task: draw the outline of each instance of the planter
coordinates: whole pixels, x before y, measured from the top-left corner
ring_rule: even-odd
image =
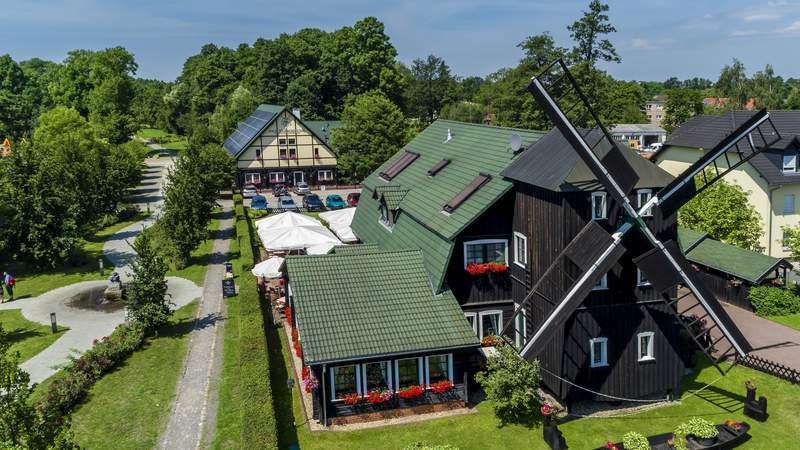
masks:
[[[749,388],[751,387],[747,387],[746,390],[746,399],[750,401],[754,401],[756,398],[756,389],[755,387]]]
[[[690,435],[693,440],[700,445],[705,446],[712,446],[716,444],[718,439],[717,440],[717,436],[715,436],[711,438],[700,438],[696,436],[692,435]]]

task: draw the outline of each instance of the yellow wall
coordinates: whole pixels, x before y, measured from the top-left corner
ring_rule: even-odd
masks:
[[[789,252],[783,250],[781,245],[782,233],[781,226],[796,226],[800,221],[800,185],[791,185],[778,188],[772,192],[772,203],[770,203],[770,191],[766,181],[748,162],[723,177],[726,181],[737,184],[748,193],[749,202],[753,205],[760,216],[763,232],[759,242],[764,252],[776,257],[789,257]],[[702,155],[702,150],[694,148],[676,147],[668,147],[658,157],[657,165],[671,174],[677,176]],[[795,214],[783,214],[783,203],[785,194],[795,194]],[[770,218],[772,223],[771,238],[769,228]]]
[[[315,166],[336,166],[336,157],[326,144],[315,136],[299,121],[288,111],[284,111],[237,159],[237,164],[240,169],[280,168],[284,169],[299,168],[307,168]],[[284,146],[279,144],[279,139],[286,139],[287,157],[289,156],[289,148],[296,148],[297,154],[297,159],[279,159],[279,148]],[[320,159],[314,159],[314,148],[319,148]],[[256,149],[262,149],[261,159],[256,158]],[[288,145],[289,139],[295,139],[295,145]]]

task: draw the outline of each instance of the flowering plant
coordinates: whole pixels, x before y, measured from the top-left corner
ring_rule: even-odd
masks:
[[[553,408],[550,404],[545,402],[540,408],[540,411],[543,416],[548,416],[552,414],[553,412]]]
[[[294,347],[295,354],[297,357],[301,357],[302,353],[302,346],[299,341],[295,341],[293,344],[293,349]]]
[[[319,381],[307,365],[302,368],[302,380],[305,392],[309,393],[315,390],[319,387]]]
[[[358,393],[354,392],[352,393],[343,395],[339,397],[343,400],[345,404],[349,405],[353,405],[357,404],[360,400],[360,397]]]
[[[490,262],[486,263],[472,263],[467,266],[466,270],[470,276],[480,276],[486,273],[503,273],[507,271],[508,267],[506,264],[494,262]]]
[[[443,380],[430,385],[430,389],[437,394],[442,394],[451,390],[454,388],[454,384],[448,380]]]
[[[604,448],[611,450],[618,450],[618,448],[612,442],[608,441],[607,442]]]
[[[481,346],[484,347],[489,347],[497,345],[500,340],[499,338],[493,335],[486,335],[481,341]]]
[[[290,326],[290,327],[293,326],[293,310],[291,306],[286,306],[284,310],[284,315],[287,322]]]
[[[418,397],[424,394],[424,390],[422,386],[417,385],[413,385],[408,387],[400,388],[397,395],[401,398],[405,399],[409,399]]]
[[[724,424],[735,431],[739,431],[742,427],[742,423],[737,421],[734,421],[730,419],[726,419],[728,420],[725,420]]]
[[[756,385],[754,384],[752,380],[746,380],[745,383],[745,387],[748,389],[756,389]]]
[[[297,342],[299,338],[299,336],[297,330],[293,328],[291,332],[291,337],[293,341],[293,342]]]
[[[392,397],[392,392],[387,389],[379,389],[377,388],[370,391],[367,397],[367,401],[372,404],[381,404],[391,399]]]

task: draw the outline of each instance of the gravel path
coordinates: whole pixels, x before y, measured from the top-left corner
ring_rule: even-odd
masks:
[[[222,294],[221,281],[225,273],[224,264],[227,260],[231,237],[233,233],[232,202],[227,200],[222,202],[224,217],[220,223],[220,237],[214,241],[212,260],[206,272],[203,291],[194,327],[191,333],[189,348],[166,430],[162,433],[158,448],[174,450],[197,449],[212,442],[216,421],[218,386],[222,357],[222,343],[224,320],[226,309]]]

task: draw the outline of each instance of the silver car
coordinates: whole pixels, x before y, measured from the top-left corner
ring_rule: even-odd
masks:
[[[248,184],[243,187],[242,192],[242,196],[245,198],[251,198],[257,194],[258,192],[257,187],[251,184]]]
[[[310,193],[310,189],[308,183],[304,182],[300,182],[295,185],[294,190],[296,194],[301,195],[305,195]]]
[[[285,211],[297,211],[298,208],[291,196],[286,195],[279,198],[279,208]]]

